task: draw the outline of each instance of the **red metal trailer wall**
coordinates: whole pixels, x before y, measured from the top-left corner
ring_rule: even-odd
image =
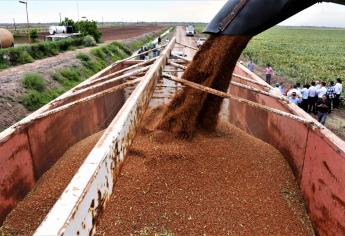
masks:
[[[114,93],[72,106],[65,110],[61,110],[17,128],[14,132],[7,135],[5,130],[0,139],[0,225],[11,209],[30,191],[42,174],[52,166],[64,153],[68,148],[86,137],[107,127],[124,103],[125,99],[123,90]],[[114,86],[116,84],[112,84],[106,87]]]
[[[229,118],[230,122],[252,135],[265,141],[280,150],[292,167],[298,180],[303,195],[311,218],[318,232],[322,235],[345,235],[345,143],[326,128],[321,130],[309,127],[296,121],[271,113],[251,108],[242,103],[231,101],[229,108]],[[305,118],[310,119],[309,115],[305,113],[299,108],[293,105],[288,105],[280,101],[272,98],[233,86],[230,86],[230,93],[237,96],[244,98],[282,110],[289,111],[288,106],[292,107],[296,113]],[[242,66],[236,67],[236,73],[257,80],[261,79],[247,70]]]

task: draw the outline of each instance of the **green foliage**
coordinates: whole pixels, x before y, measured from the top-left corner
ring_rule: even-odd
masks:
[[[74,33],[78,32],[78,28],[76,24],[73,20],[66,17],[65,18],[60,24],[60,26],[71,26],[72,28],[72,32]]]
[[[252,57],[254,62],[262,66],[266,65],[266,63],[271,63],[277,73],[282,75],[291,82],[310,82],[314,80],[322,80],[329,81],[338,78],[345,78],[344,69],[345,71],[345,30],[341,29],[309,28],[281,27],[275,27],[255,37],[248,45],[243,54],[247,58]]]
[[[62,76],[71,81],[75,81],[76,82],[81,81],[81,73],[79,69],[78,71],[78,69],[74,67],[70,67],[65,69],[60,72]]]
[[[31,40],[34,42],[37,40],[38,36],[38,30],[36,29],[31,29],[29,35]]]
[[[78,29],[83,36],[91,35],[96,41],[96,42],[100,42],[101,34],[102,33],[98,30],[97,23],[96,21],[83,20],[76,23]]]
[[[49,41],[33,44],[29,46],[23,46],[14,48],[2,49],[0,51],[0,69],[18,65],[32,62],[37,59],[40,59],[56,55],[61,52],[84,46],[84,42],[83,38],[75,38],[71,39],[68,39],[56,41]]]
[[[125,58],[125,57],[130,55],[130,51],[131,52],[129,48],[125,46],[118,46],[121,45],[117,42],[114,42],[105,46],[99,47],[91,50],[91,54],[97,58],[101,61],[108,63]]]
[[[60,95],[65,92],[65,90],[61,88],[56,88],[58,89],[54,89],[43,91],[44,92],[39,92],[35,90],[30,90],[27,94],[22,97],[21,101],[24,106],[30,111],[33,111],[38,109]]]
[[[43,80],[41,75],[39,74],[34,73],[24,74],[24,79],[22,80],[22,84],[24,88],[39,91],[37,92],[41,92],[44,91],[45,87],[45,85],[44,80]]]
[[[83,45],[86,45],[84,46],[89,47],[96,46],[97,44],[95,40],[91,35],[88,35],[84,37],[83,41]]]

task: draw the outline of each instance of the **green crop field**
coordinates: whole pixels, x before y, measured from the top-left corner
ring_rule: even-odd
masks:
[[[330,81],[341,77],[345,82],[345,29],[313,28],[279,27],[275,27],[255,37],[249,44],[243,54],[247,59],[251,57],[256,64],[263,66],[270,62],[276,72],[290,82],[310,82],[314,80]]]

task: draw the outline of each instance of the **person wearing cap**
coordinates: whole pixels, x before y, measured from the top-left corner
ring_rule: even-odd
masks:
[[[295,104],[296,105],[298,105],[300,102],[300,98],[298,97],[296,92],[292,92],[288,97],[289,101]]]
[[[288,98],[289,97],[293,94],[291,93],[295,93],[298,98],[301,99],[302,99],[302,95],[298,88],[298,84],[294,85],[294,87],[292,89],[291,88],[287,94]]]
[[[274,93],[276,95],[282,95],[280,88],[280,83],[276,83],[274,89],[273,87],[272,93]]]

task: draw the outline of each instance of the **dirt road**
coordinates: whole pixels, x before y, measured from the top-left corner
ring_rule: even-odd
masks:
[[[80,65],[80,61],[76,59],[76,55],[82,52],[87,53],[93,48],[84,48],[62,53],[56,56],[34,61],[34,62],[14,67],[0,71],[0,132],[24,117],[29,113],[25,107],[20,103],[21,97],[25,94],[25,89],[22,87],[21,82],[24,74],[33,72],[42,74],[49,87],[57,86],[58,84],[49,77],[55,71],[67,67],[76,66]],[[131,26],[128,28],[107,28],[103,29],[105,33],[104,36],[106,40],[120,40],[131,39],[142,36],[144,34],[151,32],[159,32],[164,27],[158,26]],[[108,41],[105,44],[112,42]],[[98,46],[105,45],[102,44]]]

